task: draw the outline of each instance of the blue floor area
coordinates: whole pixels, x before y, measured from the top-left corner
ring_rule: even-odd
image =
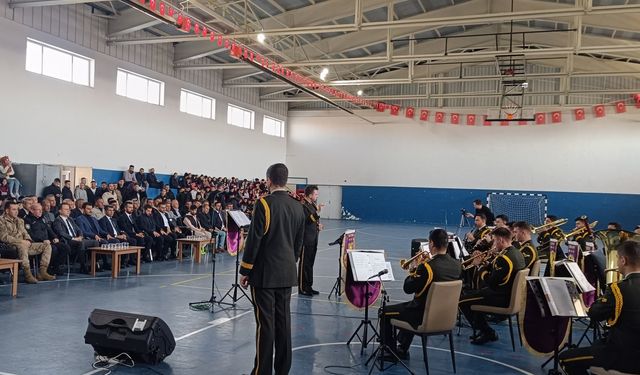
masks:
[[[157,367],[138,363],[134,368],[114,367],[111,374],[241,374],[250,372],[255,354],[255,324],[250,302],[243,298],[236,309],[208,311],[191,311],[187,303],[209,299],[211,286],[211,258],[207,263],[195,264],[190,260],[143,264],[141,276],[136,276],[133,267],[114,281],[106,271],[95,278],[80,276],[32,285],[20,284],[17,298],[9,298],[9,285],[0,285],[0,374],[86,374],[92,371],[93,349],[83,341],[89,314],[95,308],[132,312],[161,317],[170,327],[177,341],[175,352]],[[361,357],[359,344],[347,347],[345,343],[359,324],[363,314],[342,301],[328,300],[328,294],[337,276],[338,247],[326,246],[346,229],[356,229],[357,249],[386,249],[397,281],[387,284],[392,303],[408,300],[412,297],[403,293],[402,283],[406,275],[399,267],[399,259],[408,257],[411,238],[426,237],[430,228],[419,225],[374,224],[325,220],[316,261],[314,288],[322,292],[314,298],[293,295],[291,308],[294,354],[291,374],[367,374],[368,370],[363,363],[374,348],[370,345]],[[460,336],[454,335],[458,373],[543,374],[540,365],[545,358],[531,355],[517,344],[516,353],[512,352],[507,325],[503,324],[496,327],[501,340],[481,347],[470,345],[467,338],[471,332],[469,328],[463,329]],[[450,374],[452,370],[447,337],[434,337],[429,340],[429,358],[431,374]],[[224,294],[234,279],[235,258],[218,255],[216,273],[217,293]],[[425,374],[419,339],[415,339],[409,364],[416,374]],[[397,366],[384,372],[388,374],[406,374],[403,369]],[[372,310],[374,318],[377,309]],[[326,366],[346,366],[341,368]]]

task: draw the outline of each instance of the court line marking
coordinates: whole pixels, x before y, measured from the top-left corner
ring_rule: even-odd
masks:
[[[0,372],[0,375],[15,375],[17,374],[2,372]]]
[[[511,365],[492,359],[464,352],[454,351],[458,355],[466,356],[494,363],[513,370],[526,375],[535,375],[532,373],[527,371]],[[346,345],[346,342],[334,342],[328,343],[313,344],[296,347],[292,348],[292,352],[305,349],[317,347],[331,346],[342,345]],[[429,346],[427,348],[431,350],[449,352],[448,349],[437,348]],[[419,345],[410,345],[412,347],[423,348]],[[351,343],[351,345],[361,345],[361,343]]]
[[[249,314],[254,312],[251,310],[239,314],[232,317],[219,318],[212,321],[208,322],[209,325],[179,337],[175,339],[176,342],[180,341],[184,339],[192,336],[201,332],[211,329],[228,322],[232,321]]]

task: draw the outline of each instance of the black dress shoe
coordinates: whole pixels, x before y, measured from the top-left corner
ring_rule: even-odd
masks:
[[[319,291],[315,290],[311,288],[312,289],[307,290],[310,292],[314,295],[318,295],[319,293]]]
[[[477,345],[482,345],[488,342],[493,342],[498,340],[498,337],[494,330],[486,332],[483,333],[475,339],[471,341],[472,344]]]
[[[309,296],[313,296],[313,293],[309,291],[303,290],[299,290],[298,293],[300,295]]]

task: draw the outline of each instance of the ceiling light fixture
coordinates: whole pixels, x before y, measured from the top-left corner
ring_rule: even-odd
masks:
[[[262,33],[257,34],[257,38],[258,42],[262,43],[263,45],[264,43],[266,39],[266,38],[265,34],[261,32]]]
[[[363,90],[358,90],[357,93],[358,96],[362,96],[363,94]]]
[[[320,75],[320,79],[324,81],[325,81],[326,78],[329,72],[328,68],[324,67],[321,72]]]

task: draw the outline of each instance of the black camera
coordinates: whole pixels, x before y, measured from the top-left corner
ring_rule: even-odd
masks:
[[[466,215],[467,212],[463,207],[460,211],[462,215]]]

